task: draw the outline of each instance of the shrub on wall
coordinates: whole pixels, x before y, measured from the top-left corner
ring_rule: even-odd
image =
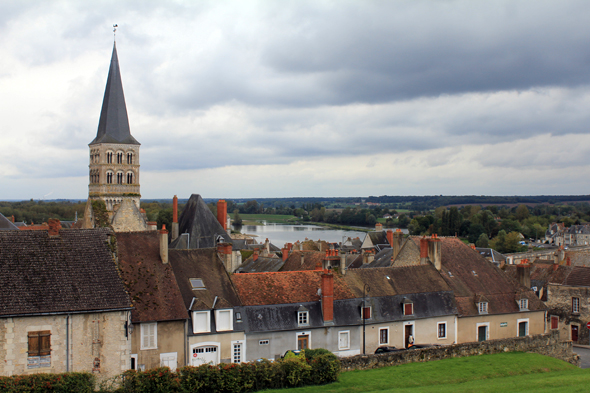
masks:
[[[91,393],[94,389],[95,379],[93,375],[89,373],[63,373],[59,374],[42,374],[20,375],[8,377],[0,377],[0,391],[9,393],[40,392],[75,393],[77,392],[86,393]]]

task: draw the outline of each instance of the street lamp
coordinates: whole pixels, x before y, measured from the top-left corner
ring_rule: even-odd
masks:
[[[366,320],[366,316],[365,312],[366,308],[366,296],[370,291],[370,287],[368,284],[364,284],[363,291],[363,307],[362,311],[363,325],[363,355],[365,355],[365,351],[366,335],[365,330]]]

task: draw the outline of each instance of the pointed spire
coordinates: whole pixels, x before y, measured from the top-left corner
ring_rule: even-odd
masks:
[[[116,47],[116,43],[114,43],[110,67],[101,111],[97,135],[90,145],[101,143],[113,143],[134,144],[139,145],[139,142],[131,135],[122,84],[120,71]]]

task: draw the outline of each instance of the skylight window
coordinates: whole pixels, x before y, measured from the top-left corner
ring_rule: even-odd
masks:
[[[193,290],[204,289],[206,289],[204,283],[202,279],[194,278],[189,279],[190,282]]]

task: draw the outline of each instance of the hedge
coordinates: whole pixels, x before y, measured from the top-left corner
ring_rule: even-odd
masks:
[[[89,393],[94,391],[95,381],[94,375],[87,373],[81,373],[71,372],[73,373],[49,374],[42,374],[20,375],[8,377],[0,377],[0,391],[11,393],[40,392],[75,393],[79,392],[84,393]]]
[[[272,362],[265,359],[256,362],[227,364],[192,366],[181,367],[175,374],[166,367],[158,368],[142,372],[131,370],[124,372],[119,392],[130,393],[215,393],[239,393],[254,392],[259,390],[324,384],[336,381],[340,370],[340,363],[336,356],[328,351],[321,351],[308,356],[298,356],[279,360]]]

